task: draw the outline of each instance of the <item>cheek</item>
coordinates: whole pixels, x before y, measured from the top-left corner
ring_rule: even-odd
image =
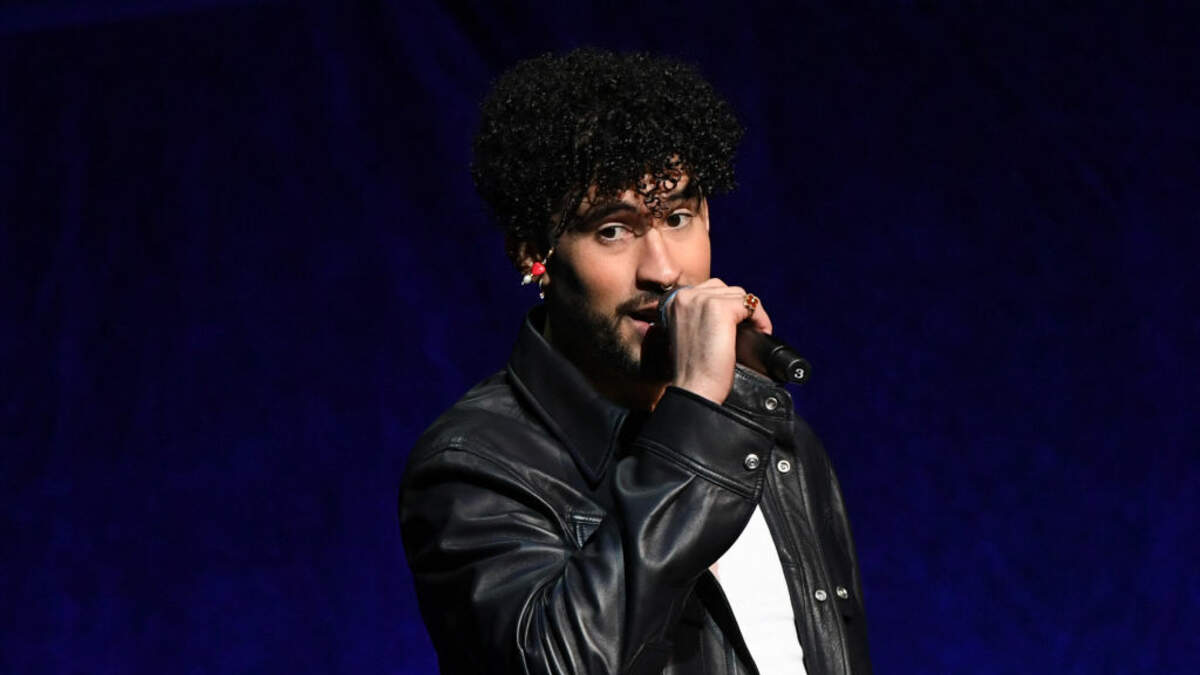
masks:
[[[557,281],[568,287],[579,300],[585,302],[595,310],[604,311],[624,300],[628,293],[629,272],[625,269],[626,263],[618,256],[601,255],[575,255],[571,257],[570,273],[559,275]]]
[[[685,272],[695,280],[700,281],[705,280],[710,277],[711,255],[711,249],[706,227],[688,247],[681,263]]]
[[[629,286],[632,276],[626,273],[616,261],[611,261],[615,264],[595,266],[588,270],[585,280],[585,285],[592,304],[598,308],[605,309],[615,305],[624,300],[629,293]]]

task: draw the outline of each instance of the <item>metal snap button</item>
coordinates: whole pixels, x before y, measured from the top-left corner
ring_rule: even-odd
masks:
[[[769,396],[764,400],[763,405],[767,411],[775,411],[779,407],[780,403],[778,399],[773,396]]]
[[[747,470],[756,470],[760,465],[760,458],[755,453],[749,453],[744,459],[744,465]]]
[[[817,589],[814,593],[815,599],[819,602],[825,602],[828,596],[826,591],[822,589]]]
[[[791,464],[788,460],[784,459],[780,459],[777,463],[777,470],[781,473],[787,473],[792,469]]]
[[[841,599],[845,600],[849,598],[849,593],[847,589],[842,586],[837,586],[835,590],[836,595]]]

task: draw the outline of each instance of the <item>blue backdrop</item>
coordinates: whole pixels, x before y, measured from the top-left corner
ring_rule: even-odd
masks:
[[[762,295],[777,325],[815,364],[814,379],[796,398],[835,458],[856,532],[878,673],[1188,673],[1200,665],[1197,396],[1200,64],[1195,11],[1125,7],[1065,10],[989,3],[877,3],[874,8],[637,3],[612,6],[478,2],[129,2],[8,4],[0,9],[0,425],[0,599],[0,671],[11,673],[431,672],[436,665],[416,609],[394,515],[396,483],[413,438],[472,383],[503,365],[524,310],[537,300],[509,267],[468,177],[469,142],[487,83],[516,59],[585,44],[666,51],[697,63],[740,112],[749,132],[738,162],[740,190],[713,203],[715,272]]]

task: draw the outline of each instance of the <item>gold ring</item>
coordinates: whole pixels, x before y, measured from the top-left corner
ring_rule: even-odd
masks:
[[[751,293],[747,293],[743,300],[743,305],[750,313],[752,315],[758,307],[760,303],[760,301],[758,297]]]

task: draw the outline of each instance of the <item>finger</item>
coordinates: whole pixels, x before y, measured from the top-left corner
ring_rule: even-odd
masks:
[[[748,320],[761,332],[770,334],[773,329],[771,321],[761,301],[757,296],[753,296],[753,301],[751,294],[746,294],[742,295],[741,300],[745,316],[742,320]]]
[[[702,283],[694,286],[684,286],[672,292],[671,300],[668,304],[668,315],[673,319],[676,306],[699,308],[710,300],[714,300],[720,303],[729,303],[744,297],[745,291],[739,287],[732,287],[726,286],[718,279],[709,279]]]
[[[761,301],[756,311],[754,311],[750,319],[759,331],[766,334],[773,334],[773,325],[765,308]]]

